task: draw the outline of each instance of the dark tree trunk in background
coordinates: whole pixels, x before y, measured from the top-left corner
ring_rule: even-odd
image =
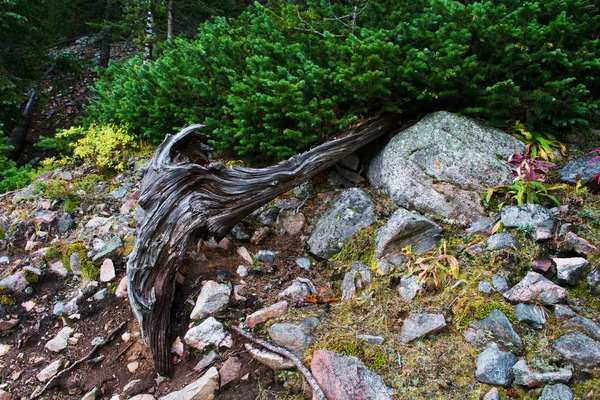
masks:
[[[112,29],[107,27],[102,33],[101,53],[100,62],[100,67],[107,68],[110,58],[110,53],[112,41]],[[106,0],[105,13],[105,23],[109,24],[111,21],[111,16],[112,0]]]
[[[24,150],[28,131],[33,114],[33,110],[37,97],[37,88],[29,90],[28,99],[21,118],[18,124],[11,132],[5,143],[7,145],[12,147],[5,151],[5,156],[8,158],[16,161]]]
[[[159,146],[141,183],[138,209],[135,247],[129,259],[127,270],[130,302],[141,327],[143,335],[151,347],[155,365],[159,374],[170,376],[173,369],[170,351],[170,318],[175,286],[175,277],[188,247],[199,239],[213,236],[218,240],[223,237],[242,219],[271,200],[304,182],[350,153],[399,126],[398,121],[392,118],[381,118],[361,124],[345,132],[343,137],[329,142],[273,166],[259,169],[236,167],[230,169],[219,163],[211,163],[208,147],[194,131],[203,126],[197,125],[186,128],[174,136],[168,135],[164,142]]]

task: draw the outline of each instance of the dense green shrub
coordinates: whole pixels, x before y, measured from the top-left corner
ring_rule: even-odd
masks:
[[[358,117],[386,110],[404,113],[408,118],[440,108],[480,117],[496,124],[520,120],[531,130],[564,132],[588,123],[597,112],[600,87],[599,16],[590,0],[553,0],[541,3],[516,1],[482,2],[444,0],[403,2],[364,2],[355,24],[352,7],[315,0],[300,6],[283,1],[271,4],[269,8],[256,4],[235,19],[217,18],[200,26],[197,38],[188,41],[180,40],[157,60],[145,66],[137,57],[102,71],[94,89],[97,98],[88,107],[88,122],[128,124],[134,133],[155,144],[185,124],[200,122],[205,124],[216,150],[235,154],[252,162],[272,161],[298,152],[348,125]]]

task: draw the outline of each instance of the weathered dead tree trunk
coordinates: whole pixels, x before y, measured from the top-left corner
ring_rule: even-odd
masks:
[[[309,179],[338,160],[398,126],[397,120],[380,118],[350,129],[341,138],[328,142],[309,151],[267,168],[255,169],[239,167],[227,168],[222,163],[211,163],[208,146],[203,143],[203,137],[193,133],[204,126],[194,125],[186,128],[174,136],[168,136],[158,148],[141,183],[139,204],[136,216],[137,223],[135,248],[130,256],[127,269],[130,301],[134,312],[140,323],[144,339],[149,342],[158,374],[169,376],[173,373],[170,352],[170,317],[175,285],[176,273],[189,246],[200,238],[214,236],[218,240],[223,237],[242,219],[258,208]]]

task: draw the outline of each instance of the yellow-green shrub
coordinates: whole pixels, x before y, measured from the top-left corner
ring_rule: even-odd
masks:
[[[137,145],[133,136],[128,133],[128,126],[118,126],[113,124],[101,125],[93,124],[86,128],[82,127],[72,127],[57,134],[57,138],[65,138],[74,140],[69,144],[73,150],[73,156],[90,160],[99,167],[101,171],[106,172],[114,171],[119,172],[124,170],[127,153]]]

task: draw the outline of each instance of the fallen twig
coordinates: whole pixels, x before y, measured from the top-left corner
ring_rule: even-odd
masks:
[[[301,372],[312,388],[314,393],[319,400],[327,400],[324,393],[308,369],[296,355],[281,347],[269,343],[261,339],[257,338],[250,333],[236,326],[231,326],[233,330],[245,338],[275,353],[290,359],[296,366],[300,372]]]
[[[110,342],[112,336],[113,336],[121,329],[126,325],[127,321],[121,322],[121,324],[111,331],[101,343],[95,345],[87,355],[74,362],[72,365],[66,368],[50,379],[42,389],[37,393],[33,393],[29,400],[33,400],[38,398],[59,378],[66,374],[72,370],[80,364],[90,359],[97,350],[105,345]]]

